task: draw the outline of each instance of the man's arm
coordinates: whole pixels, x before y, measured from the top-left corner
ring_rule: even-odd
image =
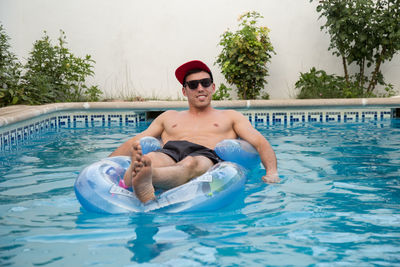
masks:
[[[164,128],[163,119],[163,113],[154,120],[147,129],[142,132],[138,134],[121,145],[113,152],[109,155],[109,157],[114,156],[131,156],[132,148],[133,144],[137,141],[138,141],[143,137],[147,136],[151,136],[156,138],[160,137],[162,133]]]
[[[279,182],[280,181],[277,170],[277,161],[275,153],[270,144],[264,137],[264,136],[253,127],[247,118],[240,113],[235,111],[232,112],[233,124],[233,128],[237,135],[241,138],[245,140],[255,147],[259,154],[262,162],[266,170],[266,175],[261,178],[266,182],[271,183]]]

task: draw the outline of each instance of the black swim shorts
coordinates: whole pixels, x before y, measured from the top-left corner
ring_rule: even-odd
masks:
[[[214,150],[208,148],[191,142],[185,141],[169,141],[160,149],[154,152],[161,152],[169,156],[177,162],[182,160],[188,156],[204,156],[208,158],[215,164],[222,161],[217,155]]]

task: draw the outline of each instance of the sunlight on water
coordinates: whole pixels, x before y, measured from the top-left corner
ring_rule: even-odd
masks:
[[[79,171],[88,165],[105,157],[121,143],[148,126],[144,124],[135,128],[127,127],[76,129],[63,129],[37,138],[11,151],[0,152],[0,266],[85,266],[89,265],[118,266],[141,264],[148,266],[266,266],[307,265],[330,266],[335,265],[356,266],[395,265],[400,263],[400,127],[392,119],[380,122],[350,123],[313,123],[286,125],[257,125],[257,129],[272,143],[277,155],[282,183],[267,186],[260,179],[265,170],[254,170],[248,178],[244,191],[230,206],[216,212],[176,214],[151,213],[107,216],[87,213],[80,206],[74,194],[73,185]]]

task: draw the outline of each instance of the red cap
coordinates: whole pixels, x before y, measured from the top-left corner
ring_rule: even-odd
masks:
[[[195,69],[199,69],[204,70],[204,71],[209,73],[212,80],[212,75],[211,71],[206,64],[198,60],[194,60],[186,63],[177,68],[175,72],[175,75],[178,81],[183,85],[184,79],[188,71]]]

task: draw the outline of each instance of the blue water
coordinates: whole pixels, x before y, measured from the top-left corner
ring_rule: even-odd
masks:
[[[257,125],[257,129],[272,143],[277,155],[282,183],[267,186],[260,179],[263,170],[253,172],[249,178],[244,191],[230,206],[216,212],[180,214],[163,214],[157,213],[110,216],[90,214],[82,210],[74,195],[73,184],[80,170],[89,164],[105,157],[121,143],[147,126],[79,129],[63,129],[33,139],[15,149],[0,154],[0,266],[213,266],[394,266],[400,263],[400,121],[387,120],[379,122],[351,123],[312,123],[288,125]]]

